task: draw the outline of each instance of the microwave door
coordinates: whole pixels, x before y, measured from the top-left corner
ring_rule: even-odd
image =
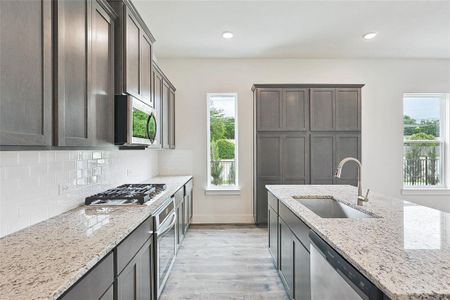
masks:
[[[147,133],[147,137],[153,145],[156,139],[158,127],[155,114],[152,112],[148,118],[146,127]]]
[[[143,103],[138,100],[133,98],[131,102],[132,102],[130,115],[129,134],[131,141],[128,142],[131,144],[143,144],[148,145],[153,144],[149,138],[149,123],[152,113],[152,109],[147,105]]]

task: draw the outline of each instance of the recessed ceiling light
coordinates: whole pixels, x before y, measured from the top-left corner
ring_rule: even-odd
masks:
[[[226,39],[230,39],[234,37],[232,36],[234,36],[232,32],[226,31],[222,33],[222,37]]]
[[[377,34],[376,32],[369,32],[371,33],[367,33],[363,35],[363,37],[364,39],[369,40],[375,38]]]

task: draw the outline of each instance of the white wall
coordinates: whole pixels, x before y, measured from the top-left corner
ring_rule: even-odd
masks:
[[[11,233],[69,210],[83,203],[85,197],[125,183],[139,183],[158,174],[158,151],[150,150],[138,151],[32,151],[16,152],[0,151],[0,237]]]
[[[160,153],[159,169],[162,174],[193,174],[195,181],[194,210],[194,222],[252,222],[252,129],[252,93],[250,89],[253,83],[361,83],[366,84],[362,91],[362,133],[363,185],[375,192],[401,197],[400,191],[402,184],[402,96],[403,92],[450,92],[450,60],[330,60],[262,59],[159,59],[160,65],[177,88],[176,117],[176,134],[177,150]],[[238,96],[240,184],[242,188],[241,196],[205,196],[203,189],[206,183],[206,96],[207,92],[237,92]],[[402,197],[425,205],[450,211],[450,195],[436,196]]]

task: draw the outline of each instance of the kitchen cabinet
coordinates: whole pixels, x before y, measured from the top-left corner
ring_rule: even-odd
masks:
[[[285,222],[281,219],[279,219],[279,243],[280,247],[279,268],[279,272],[285,286],[287,292],[291,299],[293,299],[294,291],[294,237],[291,231]]]
[[[76,283],[61,297],[58,299],[65,300],[76,300],[80,299],[89,300],[112,300],[114,275],[114,265],[113,254],[110,253],[94,267],[80,280]]]
[[[132,3],[127,0],[109,0],[109,2],[119,17],[116,23],[115,62],[115,92],[118,94],[128,94],[154,107],[152,95],[152,68],[153,46],[155,40],[153,36]]]
[[[26,0],[0,1],[0,111],[0,146],[50,146],[52,142],[52,27],[52,9],[50,0],[31,1]]]
[[[257,91],[256,103],[257,113],[256,126],[257,124],[257,131],[304,131],[307,129],[309,116],[308,112],[309,100],[309,90],[304,88],[262,88]]]
[[[60,146],[83,147],[113,145],[113,117],[114,21],[116,16],[106,1],[100,0],[44,1],[1,1],[1,25],[0,60],[1,68],[7,76],[0,76],[2,94],[0,98],[0,146],[22,146],[49,147],[53,145]],[[17,40],[17,36],[25,37]],[[13,25],[20,20],[20,24]]]
[[[254,191],[253,196],[254,217],[256,225],[265,226],[268,222],[267,195],[264,185],[269,184],[356,184],[357,174],[354,167],[349,168],[342,179],[334,179],[334,171],[342,157],[351,156],[360,159],[361,131],[361,89],[363,85],[339,84],[255,84],[252,89],[254,93],[254,168]]]
[[[153,267],[153,239],[148,239],[147,241],[123,270],[117,277],[117,300],[135,300],[154,299]]]
[[[311,131],[359,131],[361,128],[361,109],[360,88],[313,88],[311,91],[311,112],[310,116],[311,120]]]
[[[93,146],[113,143],[113,98],[114,94],[112,88],[113,78],[111,74],[114,67],[113,54],[114,28],[113,14],[102,0],[77,0],[75,1],[55,1],[56,10],[57,66],[55,74],[57,87],[56,100],[56,118],[55,122],[56,142],[57,146]],[[75,27],[77,34],[72,34]]]
[[[268,191],[269,206],[269,220],[268,241],[269,250],[272,256],[287,293],[291,299],[302,300],[307,300],[311,299],[310,276],[310,260],[309,247],[310,243],[309,236],[310,228],[301,220],[285,205]]]
[[[163,149],[175,149],[175,93],[176,89],[167,77],[156,63],[157,62],[153,62],[154,102],[156,103],[160,103],[158,114],[159,114],[161,121],[160,120],[161,128],[161,143]]]
[[[272,257],[275,266],[278,270],[278,234],[279,230],[278,225],[278,200],[268,191],[268,234],[269,234],[268,241],[268,245],[269,251]]]

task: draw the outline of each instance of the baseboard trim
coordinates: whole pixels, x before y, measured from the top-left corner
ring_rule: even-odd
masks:
[[[249,224],[254,224],[254,222],[253,215],[194,215],[193,218],[192,223],[195,224],[244,224],[248,225]]]

